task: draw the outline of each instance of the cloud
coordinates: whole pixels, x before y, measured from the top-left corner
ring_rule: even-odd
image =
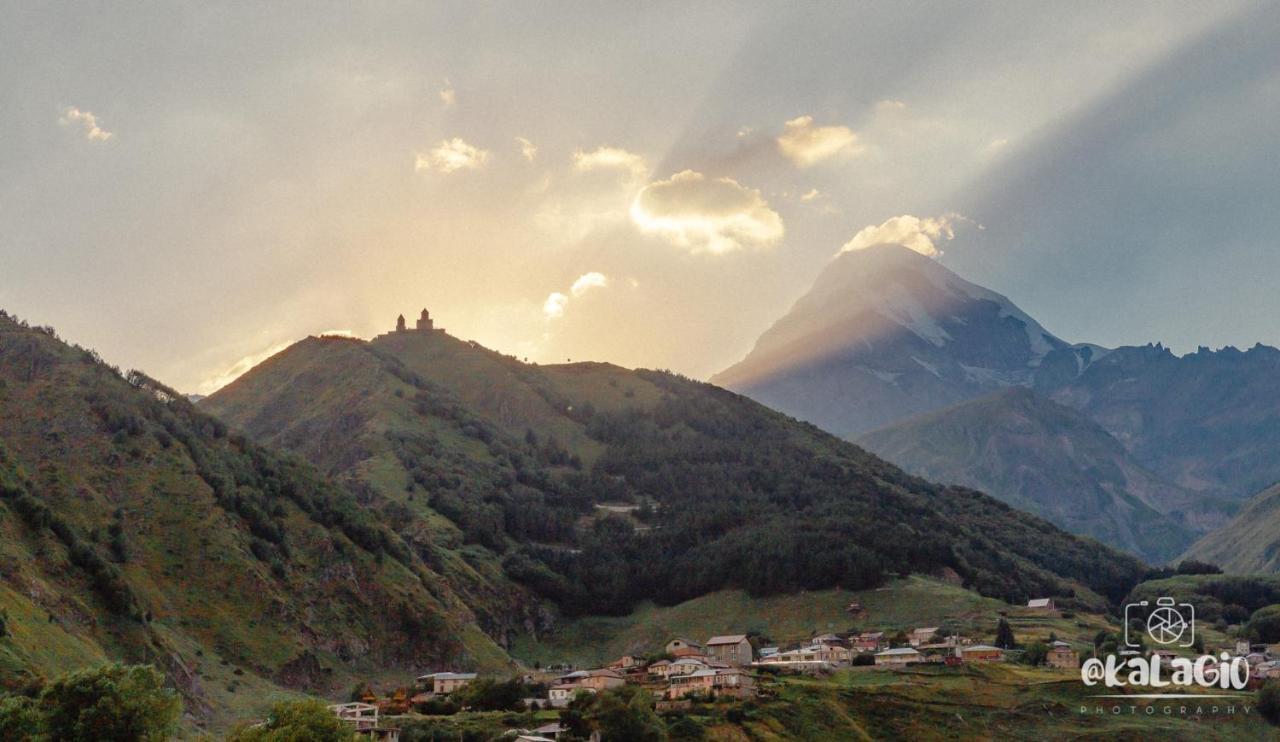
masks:
[[[967,220],[962,215],[950,213],[935,217],[922,218],[911,215],[902,215],[891,218],[879,225],[868,226],[861,230],[849,241],[845,244],[837,254],[864,249],[881,244],[898,244],[930,257],[936,257],[941,254],[934,241],[954,239],[954,222]]]
[[[450,107],[456,104],[457,100],[456,92],[448,79],[446,79],[444,88],[440,90],[439,95],[442,102],[446,107]]]
[[[543,304],[543,314],[549,319],[553,319],[562,316],[569,301],[569,297],[560,292],[552,292]]]
[[[529,163],[535,160],[538,150],[537,146],[527,138],[521,137],[516,137],[516,141],[520,146],[521,154]]]
[[[63,126],[69,126],[79,123],[82,127],[86,137],[91,141],[105,141],[113,137],[113,133],[100,127],[96,115],[91,112],[82,110],[75,107],[67,107],[58,122]]]
[[[415,171],[435,170],[445,174],[465,169],[478,169],[486,163],[490,155],[488,151],[476,147],[457,137],[440,142],[438,146],[428,152],[416,154]]]
[[[587,171],[603,169],[619,169],[628,171],[635,177],[642,177],[647,173],[648,167],[642,156],[617,147],[602,146],[590,152],[575,151],[572,157],[575,168],[580,171]]]
[[[849,157],[858,155],[866,149],[860,144],[858,135],[846,126],[814,126],[813,116],[801,116],[785,122],[783,133],[776,140],[780,152],[799,167],[808,167],[830,158],[840,156]]]
[[[573,297],[579,297],[594,288],[603,288],[608,286],[608,280],[606,276],[599,272],[589,272],[580,276],[572,285],[570,290]]]
[[[816,188],[812,188],[800,196],[800,200],[803,202],[807,202],[812,201],[822,196],[821,192]]]
[[[675,174],[668,179],[653,182],[644,187],[633,201],[630,212],[632,220],[642,231],[660,234],[676,244],[693,250],[722,254],[748,246],[765,247],[777,242],[784,235],[784,224],[779,214],[771,209],[758,190],[745,187],[728,177],[711,179],[698,172],[686,170]]]
[[[605,275],[599,272],[592,271],[581,275],[572,284],[567,295],[562,292],[553,292],[549,294],[543,305],[543,314],[548,319],[555,319],[563,316],[571,300],[579,298],[592,290],[606,288],[609,284],[609,280]]]

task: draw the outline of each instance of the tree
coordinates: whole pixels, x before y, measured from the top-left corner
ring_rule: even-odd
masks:
[[[705,738],[705,730],[701,724],[685,715],[681,714],[670,723],[667,729],[670,741],[697,741]]]
[[[1028,665],[1037,666],[1044,664],[1047,657],[1048,649],[1047,644],[1036,642],[1029,645],[1024,654],[1023,659]]]
[[[666,728],[653,710],[649,694],[644,690],[631,686],[623,686],[606,692],[600,695],[597,719],[602,738],[606,740],[627,740],[631,742],[664,742],[667,738]]]
[[[589,718],[596,704],[597,699],[595,695],[585,692],[577,692],[566,708],[560,712],[559,721],[564,730],[561,737],[572,742],[589,739],[594,730]]]
[[[1011,626],[1005,618],[1001,618],[998,623],[994,642],[995,646],[1005,649],[1012,649],[1016,647],[1016,641]]]
[[[37,703],[42,720],[41,727],[49,738],[64,741],[100,741],[167,740],[173,735],[182,704],[174,691],[164,687],[165,677],[153,667],[142,665],[129,666],[116,663],[65,675],[48,684],[41,693]]]
[[[1280,681],[1274,680],[1268,680],[1259,690],[1258,695],[1257,708],[1266,720],[1273,725],[1280,725]]]
[[[232,731],[228,738],[229,742],[337,742],[350,742],[353,736],[353,729],[349,724],[337,718],[322,702],[314,700],[280,702],[272,706],[266,721],[259,725],[243,724]]]
[[[1273,605],[1261,608],[1253,613],[1246,626],[1246,634],[1253,641],[1261,643],[1271,643],[1280,642],[1280,605]]]
[[[36,740],[44,721],[35,700],[26,696],[16,695],[0,699],[0,739],[7,740]]]

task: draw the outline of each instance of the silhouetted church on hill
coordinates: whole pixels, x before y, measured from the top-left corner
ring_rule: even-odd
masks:
[[[431,331],[435,329],[434,322],[431,318],[427,309],[424,308],[416,323],[416,331]],[[402,313],[397,319],[396,328],[396,332],[404,332],[408,331],[405,318]]]

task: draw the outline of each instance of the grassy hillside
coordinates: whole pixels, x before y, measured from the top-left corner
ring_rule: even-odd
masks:
[[[668,607],[646,603],[622,617],[582,617],[568,621],[548,635],[522,637],[511,646],[512,655],[529,665],[569,663],[581,667],[598,665],[626,654],[660,653],[669,639],[680,636],[703,642],[713,635],[743,633],[757,637],[759,645],[798,643],[823,633],[868,630],[889,632],[946,624],[968,636],[991,641],[997,621],[1003,616],[1009,620],[1019,641],[1044,640],[1050,633],[1086,648],[1096,632],[1107,627],[1106,620],[1096,615],[1080,613],[1069,617],[1039,615],[936,579],[916,576],[893,580],[883,587],[860,591],[827,590],[754,598],[742,591],[721,591]],[[850,602],[859,602],[866,612],[855,617],[845,611]]]
[[[235,434],[172,391],[139,373],[121,375],[88,352],[59,342],[51,330],[31,328],[0,313],[0,610],[4,610],[6,631],[0,639],[0,683],[10,685],[113,658],[158,664],[183,693],[186,709],[196,721],[216,727],[291,689],[331,694],[359,677],[408,674],[439,666],[507,666],[506,654],[482,633],[466,629],[476,618],[465,602],[393,532],[307,464],[274,453]]]
[[[1186,553],[1186,557],[1210,562],[1219,565],[1229,572],[1239,574],[1280,572],[1280,484],[1262,492],[1250,500],[1233,520],[1221,528],[1211,532],[1190,547]]]
[[[475,606],[483,629],[503,640],[542,620],[537,600],[500,597],[533,594],[574,615],[623,615],[646,599],[667,606],[723,589],[741,589],[756,596],[838,587],[860,589],[878,586],[893,572],[956,573],[964,583],[988,595],[1021,601],[1032,595],[1072,596],[1086,605],[1121,597],[1144,570],[1138,561],[1077,538],[976,492],[934,485],[911,477],[856,447],[719,388],[660,372],[630,371],[605,364],[530,366],[437,331],[386,334],[372,341],[309,338],[276,355],[201,404],[257,440],[295,450],[354,489]]]
[[[857,442],[921,477],[980,489],[1012,505],[1037,514],[1074,533],[1091,536],[1114,547],[1126,550],[1160,564],[1181,554],[1196,536],[1182,511],[1191,506],[1193,494],[1161,480],[1132,459],[1118,440],[1080,413],[1039,396],[1027,389],[1012,388],[861,436]]]

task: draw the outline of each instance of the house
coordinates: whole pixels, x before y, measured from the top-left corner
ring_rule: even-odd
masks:
[[[759,651],[759,656],[762,660],[779,653],[779,647],[762,647]]]
[[[596,693],[593,689],[582,687],[578,685],[569,683],[559,683],[550,687],[548,691],[548,699],[549,705],[553,708],[562,708],[568,705],[579,691],[590,693]]]
[[[557,721],[553,721],[531,730],[530,729],[531,736],[541,737],[547,739],[553,740],[557,739],[568,730]]]
[[[606,669],[590,671],[587,676],[574,683],[578,687],[598,691],[618,687],[623,685],[627,682],[622,675],[612,670]]]
[[[922,660],[922,654],[913,648],[896,648],[882,651],[875,655],[875,666],[898,667],[903,667],[909,663],[918,662]]]
[[[651,675],[655,675],[663,677],[667,676],[671,662],[670,660],[662,659],[649,664],[646,671]]]
[[[328,709],[339,719],[345,722],[353,728],[358,737],[385,742],[399,742],[399,729],[392,727],[383,727],[379,725],[378,709],[375,705],[359,702],[330,705]]]
[[[846,606],[845,611],[855,617],[865,614],[865,609],[860,602],[851,602]]]
[[[1029,600],[1026,607],[1036,612],[1053,613],[1056,609],[1052,598],[1036,598]]]
[[[693,641],[681,638],[676,638],[666,644],[665,652],[672,657],[679,657],[693,655],[706,655],[706,648],[702,645]]]
[[[753,660],[753,650],[746,635],[725,635],[711,637],[706,644],[707,651],[711,656],[734,665],[742,666],[750,664]]]
[[[845,646],[845,640],[834,634],[828,633],[817,636],[812,639],[812,643],[816,645],[828,645]]]
[[[1046,655],[1046,663],[1051,667],[1062,669],[1074,670],[1080,666],[1079,655],[1067,642],[1059,641],[1053,641]]]
[[[638,658],[629,655],[625,655],[604,667],[609,669],[620,670],[626,670],[637,667],[642,666],[643,662]]]
[[[439,672],[417,677],[419,687],[426,689],[437,695],[446,695],[465,686],[476,679],[477,673],[467,673]]]
[[[696,658],[690,657],[684,657],[670,663],[666,668],[666,677],[670,677],[678,675],[685,675],[702,670],[708,669],[706,662]]]
[[[918,647],[931,641],[938,631],[938,627],[923,627],[914,629],[908,637],[909,644],[913,647]]]
[[[864,632],[853,638],[853,648],[859,651],[866,651],[877,652],[888,647],[883,632]]]
[[[700,670],[692,674],[673,677],[667,693],[669,698],[676,699],[692,693],[702,693],[718,696],[748,697],[754,694],[754,681],[752,677],[738,668]]]
[[[1004,653],[1002,649],[989,645],[974,645],[966,647],[962,647],[958,649],[961,655],[966,662],[994,662],[1003,661]]]

